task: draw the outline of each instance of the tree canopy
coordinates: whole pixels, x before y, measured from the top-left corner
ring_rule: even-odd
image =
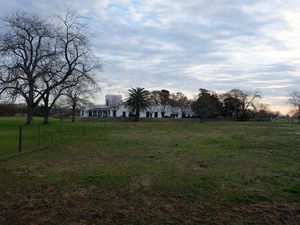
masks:
[[[0,97],[5,96],[14,99],[21,96],[25,101],[27,106],[27,124],[31,124],[36,107],[42,102],[45,121],[47,123],[47,117],[56,100],[62,95],[64,90],[72,87],[76,87],[81,81],[87,79],[91,82],[96,83],[94,70],[101,68],[101,65],[90,49],[88,32],[86,32],[86,28],[80,17],[74,11],[68,10],[65,15],[52,20],[36,15],[22,12],[11,14],[1,20],[0,49]]]
[[[145,110],[148,108],[149,104],[147,100],[149,95],[149,91],[145,90],[144,88],[138,87],[136,88],[132,88],[128,90],[128,96],[125,101],[125,104],[131,111],[135,116],[135,117],[139,118],[140,116],[140,112]]]
[[[216,118],[221,115],[222,109],[222,104],[219,99],[217,95],[215,93],[205,89],[200,89],[200,94],[199,92],[198,98],[192,105],[192,109],[198,118]]]

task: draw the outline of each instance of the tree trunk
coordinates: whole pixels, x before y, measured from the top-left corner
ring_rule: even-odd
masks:
[[[44,100],[44,105],[42,109],[43,113],[44,119],[43,123],[46,124],[50,123],[49,122],[49,112],[50,114],[49,99],[48,100],[49,96],[48,94],[47,96]]]
[[[33,85],[30,85],[29,88],[29,95],[27,101],[26,100],[27,106],[27,118],[26,123],[27,125],[31,125],[33,121],[34,111],[35,107],[34,102],[34,96]]]
[[[242,111],[241,120],[244,121],[245,121],[245,110],[243,109]]]
[[[34,107],[30,105],[27,105],[27,116],[26,123],[27,125],[31,125],[33,121],[34,109]]]
[[[135,121],[138,122],[139,120],[140,114],[140,110],[138,109],[136,109],[135,117]]]
[[[49,110],[46,112],[44,112],[44,119],[43,123],[46,124],[50,123],[49,122]]]

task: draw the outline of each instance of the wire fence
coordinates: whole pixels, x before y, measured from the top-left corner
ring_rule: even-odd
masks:
[[[97,131],[102,128],[106,128],[108,122],[104,121],[100,123],[84,123],[74,124],[70,123],[66,125],[62,124],[58,126],[48,126],[46,127],[42,126],[38,126],[32,129],[25,126],[19,126],[19,137],[18,152],[22,152],[26,149],[26,145],[29,149],[32,148],[39,148],[46,147],[50,145],[66,143],[74,139],[79,137],[83,137],[87,135],[93,134]]]
[[[66,144],[76,139],[80,139],[95,135],[104,130],[107,126],[107,120],[101,121],[88,122],[64,123],[55,123],[47,125],[21,126],[17,126],[13,128],[9,128],[6,132],[2,130],[2,134],[7,133],[5,139],[2,135],[2,140],[0,140],[0,159],[9,157],[22,152],[22,153],[27,152],[38,149],[48,147],[52,145],[61,144]]]

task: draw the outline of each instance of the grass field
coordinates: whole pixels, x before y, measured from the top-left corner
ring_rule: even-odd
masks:
[[[21,149],[21,153],[28,152],[46,147],[49,147],[52,143],[57,144],[61,144],[68,143],[75,138],[82,137],[104,128],[106,124],[105,120],[92,121],[88,122],[80,122],[73,123],[69,120],[61,121],[57,119],[52,119],[50,124],[46,125],[42,124],[42,118],[35,118],[34,124],[30,126],[24,125],[24,118],[0,117],[0,160],[15,156],[18,154],[19,148],[19,139],[20,125],[22,128]]]
[[[65,135],[64,143],[58,141],[60,136],[55,137],[57,144],[51,145],[49,131],[52,125],[58,130],[62,130],[61,122],[53,120],[51,125],[41,127],[46,130],[42,146],[37,148],[36,133],[39,121],[31,128],[26,128],[25,153],[17,154],[18,127],[25,119],[0,118],[0,224],[237,224],[299,224],[300,218],[300,125],[295,123],[271,122],[267,123],[243,122],[202,122],[195,120],[172,120],[152,122],[108,122],[107,127],[103,127],[103,122],[87,122],[78,124],[71,139],[68,133],[69,122],[64,122]],[[80,133],[83,125],[90,129],[84,136]]]

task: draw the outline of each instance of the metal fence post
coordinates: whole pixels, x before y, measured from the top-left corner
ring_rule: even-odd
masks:
[[[70,125],[70,137],[72,137],[72,122]]]
[[[38,144],[40,148],[41,146],[41,128],[42,127],[38,126]]]
[[[61,136],[62,143],[64,143],[64,125],[63,127],[62,125]]]
[[[20,126],[19,129],[19,148],[18,149],[20,153],[22,150],[22,126]]]
[[[54,128],[52,126],[52,144],[54,144]]]

